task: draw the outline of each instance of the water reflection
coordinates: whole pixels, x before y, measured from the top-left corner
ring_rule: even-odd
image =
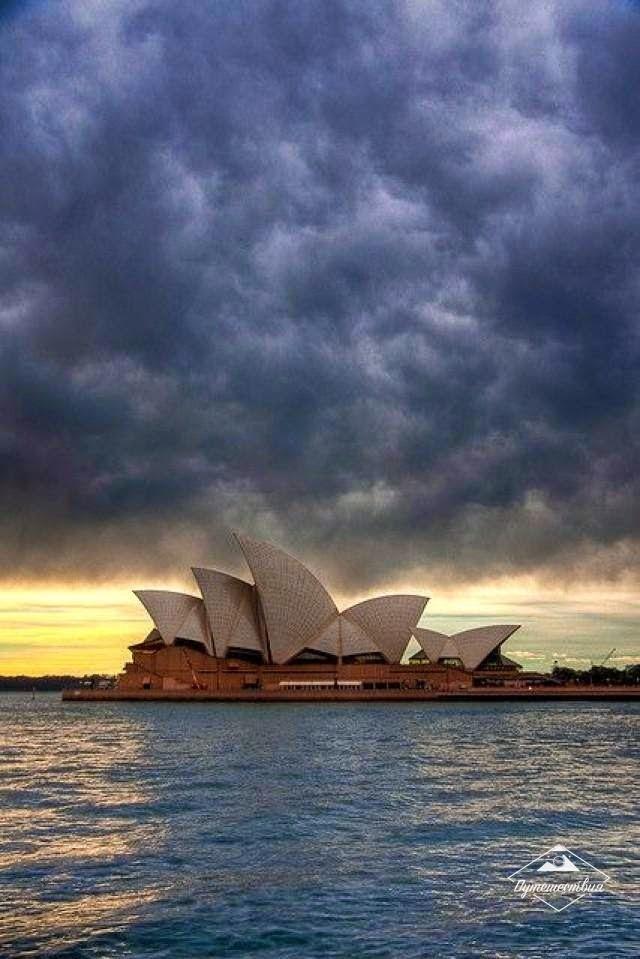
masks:
[[[560,945],[558,928],[541,908],[514,906],[505,876],[558,838],[595,857],[617,883],[605,902],[576,910],[572,918],[572,955],[634,956],[632,899],[640,894],[640,877],[629,851],[637,848],[638,706],[615,704],[396,704],[241,706],[206,704],[62,704],[56,696],[28,697],[0,695],[0,895],[4,924],[1,935],[11,955],[101,957],[260,955],[274,957],[475,956],[533,957]]]

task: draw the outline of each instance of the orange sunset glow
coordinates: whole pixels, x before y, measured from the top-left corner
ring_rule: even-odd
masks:
[[[603,584],[575,590],[545,588],[542,601],[540,587],[530,578],[514,578],[471,587],[433,590],[421,624],[447,633],[494,621],[523,623],[523,628],[506,646],[508,652],[527,666],[550,666],[554,660],[585,666],[615,646],[612,663],[621,666],[637,661],[640,646],[637,625],[640,615],[640,601],[631,589],[614,590]],[[0,675],[118,673],[127,658],[129,644],[142,640],[152,626],[147,614],[132,592],[131,585],[122,583],[107,585],[37,584],[5,585],[0,591],[0,630],[3,640],[0,650]],[[389,591],[414,592],[424,589],[417,580],[390,584]],[[194,586],[182,580],[169,580],[156,584],[164,588],[197,592]],[[367,596],[335,593],[342,609]]]

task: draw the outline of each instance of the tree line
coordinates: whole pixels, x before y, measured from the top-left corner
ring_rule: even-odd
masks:
[[[89,674],[82,676],[52,674],[38,677],[24,675],[8,676],[0,676],[0,691],[59,691],[69,688],[75,688],[81,686],[95,687],[102,683],[110,684],[116,680],[114,676],[106,674]]]

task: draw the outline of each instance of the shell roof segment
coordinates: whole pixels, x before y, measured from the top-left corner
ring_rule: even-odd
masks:
[[[375,643],[364,631],[361,627],[341,615],[335,617],[319,635],[309,643],[311,649],[337,656],[349,656],[379,652],[379,649]]]
[[[165,644],[172,645],[178,637],[204,643],[207,648],[212,649],[204,615],[204,604],[201,598],[188,594],[165,590],[137,590],[133,592],[147,610]]]
[[[235,533],[236,538],[245,556],[258,590],[266,624],[271,657],[275,663],[285,663],[308,644],[338,613],[335,603],[323,585],[303,564],[275,546]]]
[[[230,646],[264,652],[255,613],[254,585],[234,576],[212,569],[196,567],[192,571],[203,597],[210,626],[216,655],[224,658]]]
[[[412,632],[424,651],[432,662],[436,662],[441,657],[459,658],[467,670],[476,669],[487,656],[504,642],[518,629],[520,625],[494,625],[474,628],[449,636],[428,629],[416,628]]]
[[[346,619],[356,624],[373,640],[388,662],[395,663],[399,662],[406,648],[415,627],[428,601],[428,597],[413,595],[389,595],[366,600],[351,607],[342,614]]]
[[[466,630],[455,635],[454,639],[461,652],[461,656],[463,663],[467,669],[475,669],[493,650],[505,642],[520,626],[512,625],[494,625]]]
[[[429,629],[416,627],[413,631],[415,637],[431,662],[436,663],[443,653],[443,650],[449,638],[448,636],[439,632]]]
[[[177,636],[179,638],[202,643],[210,654],[213,655],[214,651],[207,620],[206,611],[204,603],[200,600],[198,604],[191,609],[182,625],[180,627]]]

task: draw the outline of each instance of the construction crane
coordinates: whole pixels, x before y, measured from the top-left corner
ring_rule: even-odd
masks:
[[[616,648],[615,647],[610,650],[598,665],[602,666],[610,659],[614,652],[616,652]]]
[[[611,657],[616,650],[615,647],[610,650],[598,664],[594,664],[594,660],[590,660],[591,665],[590,674],[590,683],[593,687],[594,681],[594,665],[598,668],[601,668]]]
[[[590,660],[591,669],[595,666],[601,667],[610,659],[614,652],[617,652],[615,647],[609,651],[599,663],[596,663],[592,660]]]

